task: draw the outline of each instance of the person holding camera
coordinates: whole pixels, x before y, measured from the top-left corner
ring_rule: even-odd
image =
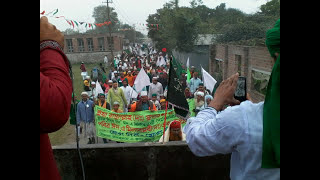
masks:
[[[207,108],[198,113],[197,117],[192,117],[188,119],[183,130],[186,135],[186,141],[191,151],[196,155],[201,157],[219,154],[227,154],[231,153],[231,159],[230,176],[231,180],[263,179],[266,180],[276,180],[280,179],[280,18],[273,29],[267,31],[266,44],[271,55],[275,60],[271,76],[268,84],[266,97],[264,102],[254,103],[249,99],[240,103],[240,101],[234,98],[235,93],[238,82],[239,74],[237,73],[222,82],[217,89],[213,99]],[[224,110],[223,109],[224,105],[231,105]]]

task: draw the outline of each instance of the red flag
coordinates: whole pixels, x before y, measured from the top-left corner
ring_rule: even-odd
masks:
[[[45,11],[41,12],[43,13],[39,13],[42,15],[44,15]]]
[[[74,29],[74,24],[72,20],[71,22]]]
[[[168,50],[165,48],[163,48],[162,51],[165,52]]]

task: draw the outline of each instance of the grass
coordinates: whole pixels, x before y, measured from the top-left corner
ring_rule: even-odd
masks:
[[[60,145],[65,144],[70,144],[75,143],[76,139],[75,128],[75,126],[70,124],[69,120],[61,129],[53,133],[50,133],[49,136],[51,143],[52,146]],[[81,74],[80,65],[80,64],[72,64],[72,69],[74,76],[73,84],[74,86],[74,93],[78,100],[82,100],[80,95],[83,90],[83,82]],[[95,63],[93,64],[85,64],[88,74],[89,75],[90,75],[92,68],[96,66],[99,67],[99,63]],[[108,67],[106,72],[110,71]]]

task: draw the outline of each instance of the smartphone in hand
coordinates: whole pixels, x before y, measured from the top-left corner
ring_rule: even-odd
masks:
[[[247,95],[246,81],[246,77],[240,76],[239,76],[237,84],[237,87],[234,95],[235,99],[239,100],[241,102],[245,101],[246,99],[247,101],[246,93]]]

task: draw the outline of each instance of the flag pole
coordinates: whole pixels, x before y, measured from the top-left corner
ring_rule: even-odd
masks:
[[[168,101],[166,101],[166,107],[165,114],[164,125],[163,138],[162,144],[164,144],[165,131],[166,125],[167,109],[168,109]]]

